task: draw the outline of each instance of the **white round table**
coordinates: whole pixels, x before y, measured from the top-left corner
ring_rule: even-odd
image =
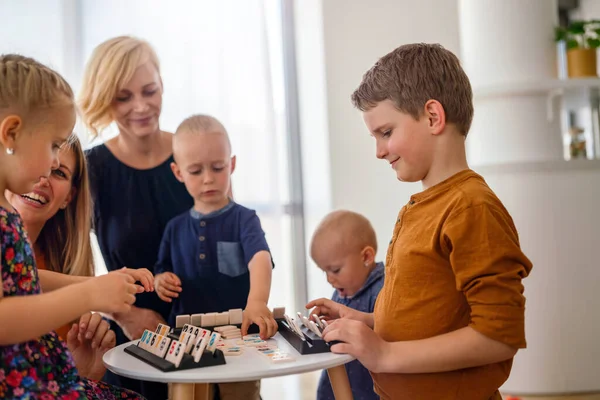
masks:
[[[172,383],[172,391],[173,399],[202,399],[204,393],[208,393],[208,383],[239,382],[257,380],[266,378],[303,373],[327,368],[336,399],[351,400],[352,396],[344,364],[354,360],[353,356],[330,353],[323,353],[307,355],[301,355],[278,333],[270,340],[275,340],[280,349],[287,352],[294,357],[295,361],[277,364],[273,363],[266,357],[253,348],[247,347],[242,355],[236,356],[226,356],[226,364],[224,365],[168,372],[163,372],[124,352],[124,348],[137,342],[137,340],[116,347],[108,351],[103,357],[103,361],[106,367],[116,374],[135,379]],[[196,393],[194,398],[194,389]]]

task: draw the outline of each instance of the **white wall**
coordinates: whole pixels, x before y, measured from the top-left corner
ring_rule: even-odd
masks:
[[[364,126],[360,113],[351,106],[350,96],[359,84],[362,76],[378,59],[400,45],[413,42],[439,42],[453,52],[459,54],[458,12],[457,0],[379,0],[375,2],[368,0],[301,0],[296,3],[296,20],[301,116],[303,141],[305,185],[308,201],[306,205],[306,226],[308,239],[321,217],[332,209],[347,208],[364,214],[373,224],[379,240],[378,258],[383,261],[397,214],[411,194],[420,190],[419,184],[406,184],[396,181],[395,174],[385,162],[376,159],[374,141]],[[323,274],[310,261],[308,268],[309,298],[330,296],[332,291]]]

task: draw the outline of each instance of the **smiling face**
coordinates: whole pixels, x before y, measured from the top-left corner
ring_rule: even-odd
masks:
[[[74,193],[72,181],[73,176],[76,172],[76,159],[72,148],[67,146],[59,151],[58,155],[60,162],[58,168],[53,169],[49,177],[40,179],[31,192],[21,195],[19,195],[8,192],[6,197],[13,206],[19,212],[26,226],[37,224],[42,225],[56,214],[60,209],[64,209],[72,199]]]
[[[146,62],[138,67],[133,76],[117,93],[112,106],[112,115],[119,128],[120,133],[136,137],[141,138],[154,133],[159,132],[159,120],[162,104],[162,85],[157,68],[150,62]]]
[[[390,163],[399,180],[407,182],[417,182],[425,179],[432,165],[434,152],[434,137],[431,133],[428,118],[422,117],[417,121],[410,115],[397,110],[392,101],[386,100],[379,103],[374,107],[363,113],[365,123],[369,131],[376,141],[376,154],[377,158],[385,160]]]

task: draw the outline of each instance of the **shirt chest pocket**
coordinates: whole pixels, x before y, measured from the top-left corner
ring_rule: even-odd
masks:
[[[244,274],[248,271],[244,261],[243,250],[240,242],[217,242],[217,246],[218,268],[220,273],[230,277],[237,277]]]

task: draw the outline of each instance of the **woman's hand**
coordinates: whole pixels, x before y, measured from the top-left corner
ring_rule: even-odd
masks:
[[[114,319],[121,328],[128,339],[132,340],[139,339],[145,330],[155,331],[159,323],[166,324],[162,316],[153,310],[132,306],[130,311],[126,313],[113,315]]]
[[[68,333],[66,338],[67,346],[72,354],[80,375],[89,379],[100,380],[106,371],[102,359],[103,355],[110,349],[114,347],[116,343],[115,333],[111,330],[107,321],[103,320],[99,314],[86,313],[80,318],[79,323],[74,324]]]

